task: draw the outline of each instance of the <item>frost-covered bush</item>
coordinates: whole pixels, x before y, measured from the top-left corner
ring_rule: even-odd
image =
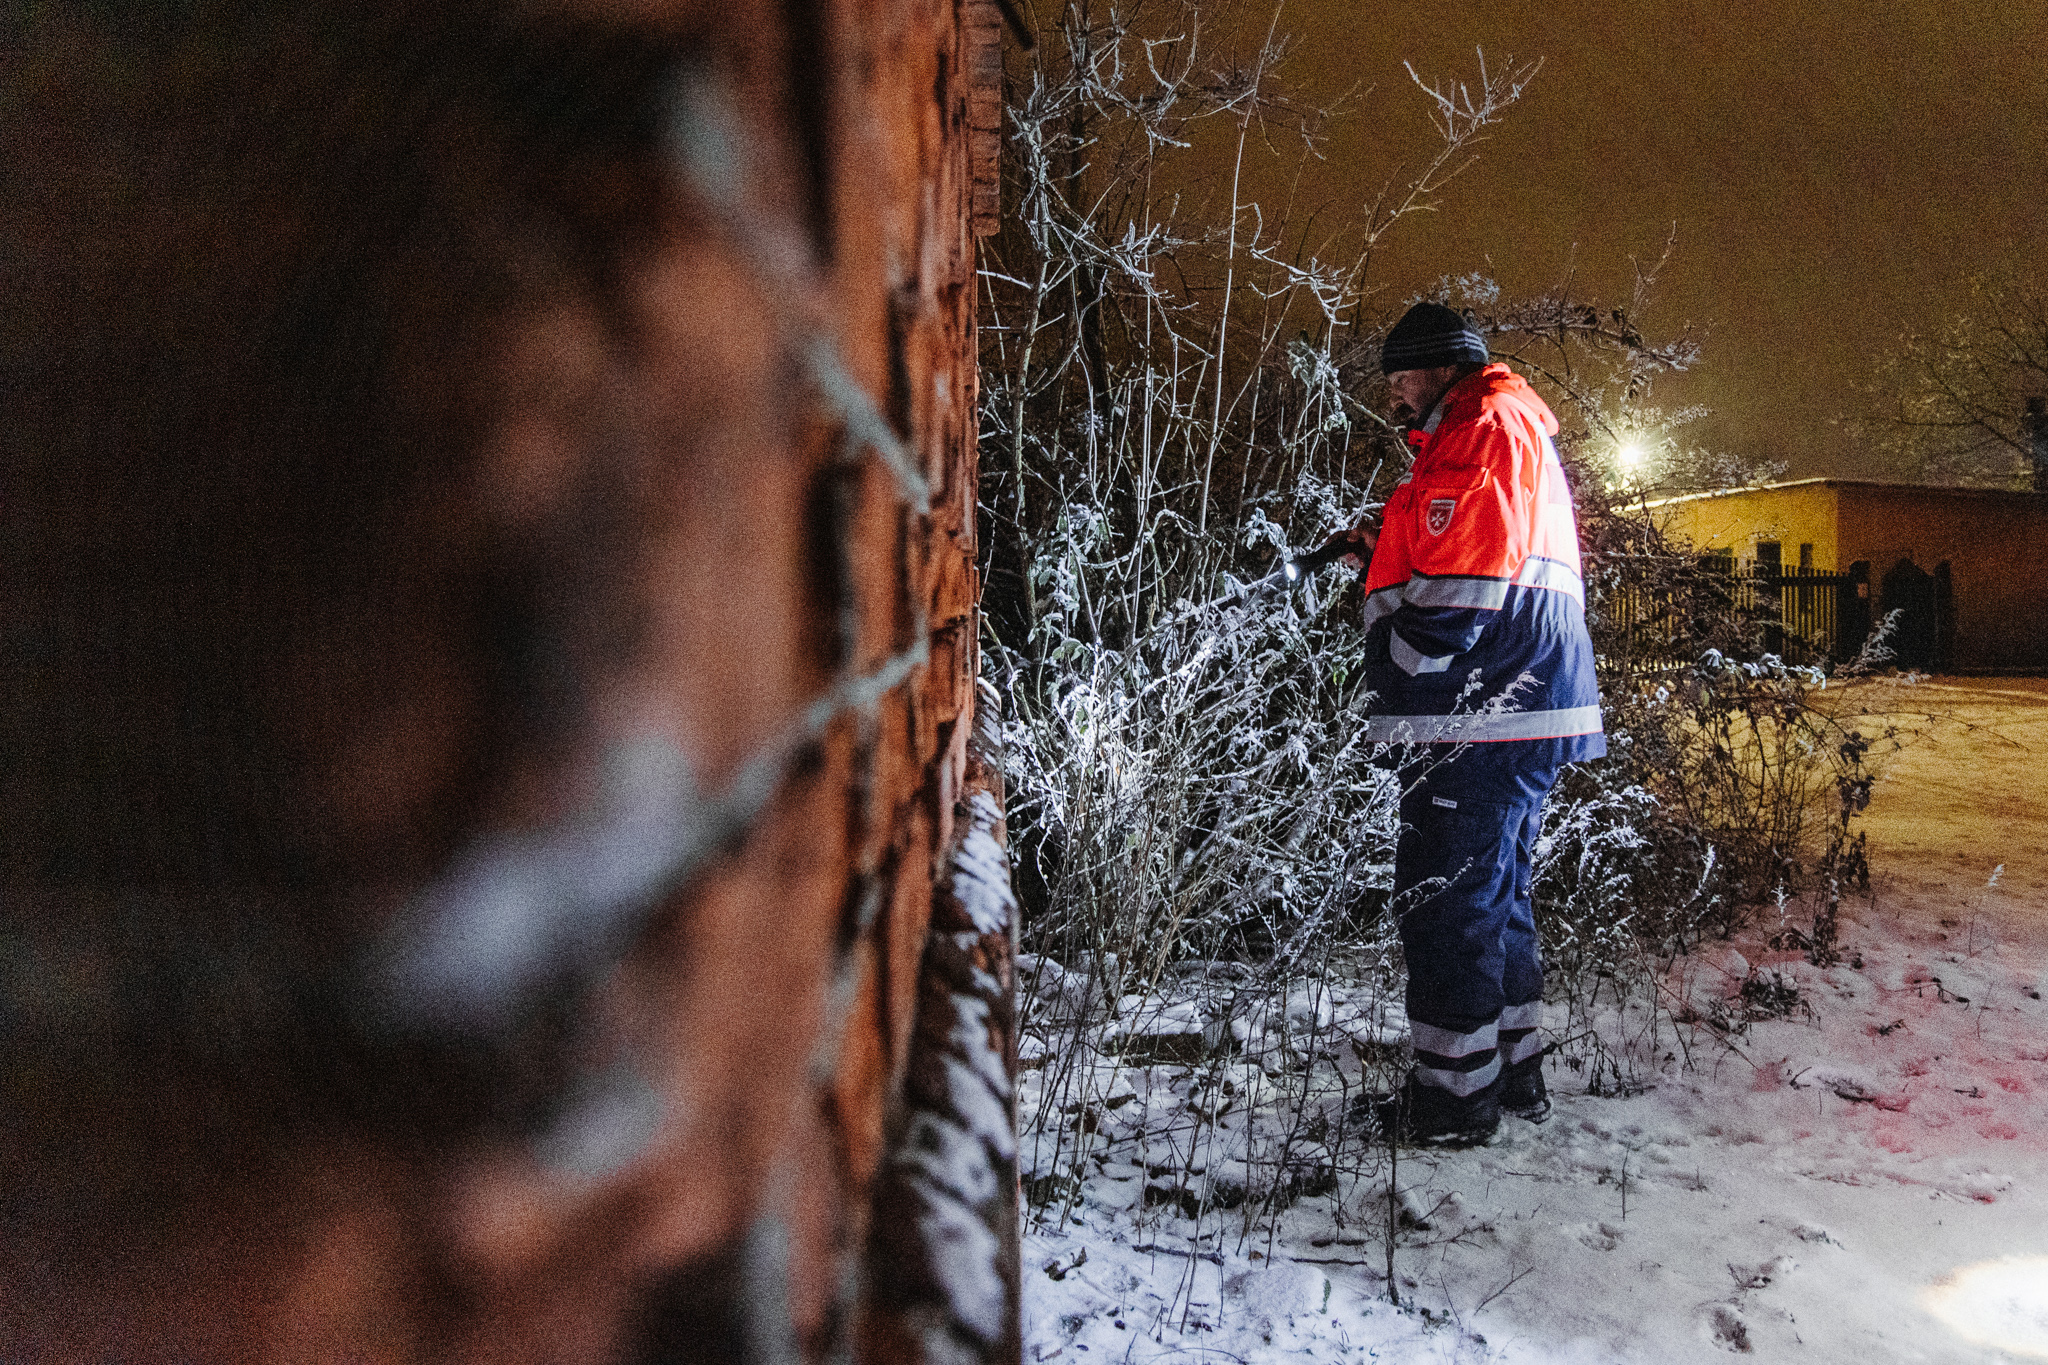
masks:
[[[1666,540],[1650,518],[1623,502],[1586,494],[1581,486],[1581,524],[1588,566],[1589,622],[1600,664],[1604,716],[1610,735],[1610,758],[1569,775],[1559,792],[1568,800],[1635,789],[1648,799],[1637,820],[1646,845],[1659,855],[1637,872],[1638,935],[1667,949],[1683,948],[1704,932],[1727,935],[1759,904],[1803,889],[1816,871],[1815,829],[1850,788],[1869,793],[1862,761],[1870,746],[1845,728],[1828,688],[1870,676],[1888,660],[1886,623],[1850,658],[1837,663],[1790,664],[1768,649],[1778,631],[1768,600],[1748,606],[1732,591],[1727,571]]]
[[[1048,546],[1060,559],[1044,569],[1040,639],[1052,642],[1036,669],[1021,652],[1001,651],[1010,696],[1032,691],[1040,705],[1017,705],[1005,725],[1009,818],[1031,910],[1025,934],[1032,947],[1068,960],[1080,952],[1116,952],[1139,981],[1182,958],[1267,958],[1307,935],[1341,926],[1368,890],[1387,886],[1394,834],[1393,777],[1369,763],[1361,634],[1312,582],[1296,595],[1271,582],[1247,588],[1224,579],[1219,597],[1199,604],[1180,599],[1130,644],[1116,649],[1084,634],[1077,611],[1089,577],[1085,543],[1065,529]],[[1091,523],[1077,511],[1059,522],[1062,529]]]
[[[1421,89],[1437,115],[1440,143],[1313,254],[1293,226],[1236,199],[1234,161],[1289,137],[1309,155],[1318,121],[1280,88],[1281,44],[1218,61],[1196,50],[1193,8],[1167,7],[1135,34],[1116,13],[1070,8],[1011,77],[1005,196],[1015,213],[983,257],[981,517],[988,671],[1003,695],[1008,820],[1021,894],[1027,1193],[1054,1217],[1092,1172],[1126,1164],[1133,1217],[1255,1217],[1380,1160],[1344,1129],[1349,1096],[1396,1080],[1406,1061],[1390,883],[1402,756],[1368,745],[1358,590],[1343,568],[1291,585],[1276,575],[1288,547],[1309,547],[1376,510],[1408,462],[1375,359],[1383,329],[1409,300],[1381,293],[1369,269],[1388,231],[1435,200],[1472,145],[1517,97],[1534,68]],[[1663,1050],[1657,967],[1800,874],[1808,808],[1845,769],[1815,692],[1822,678],[1760,657],[1763,621],[1687,553],[1662,541],[1607,458],[1619,434],[1662,430],[1684,417],[1645,406],[1655,375],[1691,363],[1691,340],[1645,338],[1646,293],[1613,310],[1564,296],[1505,300],[1488,278],[1461,278],[1432,292],[1470,309],[1495,349],[1543,386],[1567,428],[1560,441],[1581,505],[1589,594],[1613,756],[1569,772],[1548,806],[1535,892],[1551,972],[1557,1057],[1592,1087],[1630,1087]],[[1207,221],[1183,212],[1197,201],[1220,206]]]

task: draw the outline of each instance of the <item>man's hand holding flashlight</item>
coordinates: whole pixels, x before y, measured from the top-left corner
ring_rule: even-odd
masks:
[[[1286,577],[1291,582],[1330,564],[1340,562],[1354,569],[1362,568],[1370,558],[1377,539],[1377,531],[1369,527],[1361,526],[1336,533],[1315,550],[1289,560],[1285,566]]]
[[[1377,542],[1377,530],[1369,526],[1361,525],[1333,534],[1324,548],[1340,550],[1336,558],[1348,568],[1361,569],[1370,559]]]

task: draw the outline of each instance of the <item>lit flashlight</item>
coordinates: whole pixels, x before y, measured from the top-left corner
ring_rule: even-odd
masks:
[[[1297,581],[1306,573],[1312,573],[1348,555],[1356,556],[1362,559],[1368,558],[1371,551],[1342,536],[1333,538],[1318,549],[1290,557],[1285,561],[1284,572],[1290,585]]]

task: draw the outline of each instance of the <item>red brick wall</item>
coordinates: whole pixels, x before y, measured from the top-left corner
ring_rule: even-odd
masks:
[[[176,995],[163,1055],[57,1056],[0,1140],[47,1173],[48,1202],[17,1202],[0,1266],[0,1356],[16,1358],[501,1361],[729,1358],[779,1324],[812,1357],[853,1333],[871,1187],[901,1116],[930,917],[962,828],[977,667],[969,30],[986,49],[992,21],[949,0],[585,0],[544,8],[326,6],[170,14],[144,41],[97,6],[50,6],[12,23],[0,230],[13,285],[0,358],[18,402],[2,457],[18,535],[5,563],[9,742],[53,755],[10,776],[0,800],[55,851],[9,862],[10,927],[62,966],[129,931],[143,911],[173,939],[250,953],[254,1024],[225,1043]],[[606,811],[607,772],[650,744],[687,767],[662,797],[668,836],[714,834],[604,956],[531,1011],[517,1040],[419,1045],[359,1025],[385,948],[422,941],[459,868],[515,847],[553,848]],[[193,706],[235,737],[165,741]],[[915,1355],[915,1335],[876,1328],[865,1339],[891,1359]],[[155,970],[149,943],[116,950],[115,977]],[[112,754],[103,804],[73,759]],[[118,623],[104,644],[68,645],[82,616]],[[616,1097],[645,1122],[606,1147]],[[129,853],[89,853],[111,817]]]

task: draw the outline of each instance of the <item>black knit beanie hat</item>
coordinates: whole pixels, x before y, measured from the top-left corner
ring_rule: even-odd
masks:
[[[1465,363],[1484,364],[1490,359],[1484,338],[1464,315],[1441,304],[1423,301],[1410,308],[1388,333],[1383,344],[1382,363],[1383,373],[1432,368]]]

